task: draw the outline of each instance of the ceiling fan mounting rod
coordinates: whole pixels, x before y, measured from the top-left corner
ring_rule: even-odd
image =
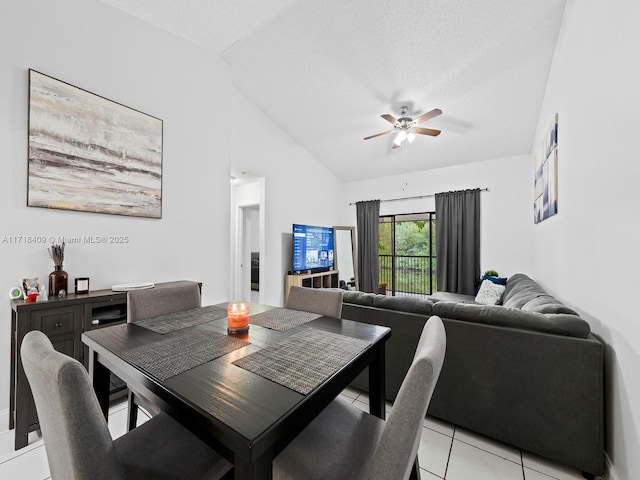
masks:
[[[415,124],[412,118],[407,116],[408,108],[407,106],[401,106],[400,109],[401,116],[398,120],[398,124],[396,129],[404,129],[406,130],[413,127]]]

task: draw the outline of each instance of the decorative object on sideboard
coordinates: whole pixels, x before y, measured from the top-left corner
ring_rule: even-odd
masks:
[[[22,295],[24,300],[31,301],[35,301],[39,295],[40,289],[40,280],[36,277],[31,278],[26,278],[22,279]]]
[[[89,277],[78,277],[74,279],[75,289],[75,293],[78,294],[85,294],[89,292]]]
[[[155,284],[152,282],[133,282],[131,283],[126,283],[114,285],[111,287],[112,291],[117,292],[125,292],[135,290],[154,288]]]
[[[29,71],[28,180],[27,206],[143,217],[162,218],[162,170],[163,124],[161,120],[30,69]]]
[[[15,287],[10,289],[10,299],[14,300],[22,297],[22,290],[19,288]]]
[[[39,291],[39,295],[37,299],[37,301],[46,301],[48,300],[48,296],[47,289],[44,284],[40,284]]]
[[[49,255],[54,264],[54,271],[49,274],[49,289],[48,293],[49,297],[65,296],[68,288],[68,274],[63,269],[65,242],[61,244],[54,244],[48,249]]]

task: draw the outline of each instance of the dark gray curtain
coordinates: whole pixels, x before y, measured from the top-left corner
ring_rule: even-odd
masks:
[[[480,189],[441,193],[435,195],[437,227],[436,234],[437,276],[437,290],[472,295],[476,295],[476,283],[480,277]]]
[[[379,218],[380,200],[356,202],[357,224],[358,262],[358,273],[360,290],[364,292],[377,292],[379,273]]]

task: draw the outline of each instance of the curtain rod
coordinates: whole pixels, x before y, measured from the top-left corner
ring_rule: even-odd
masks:
[[[381,204],[383,202],[390,202],[406,200],[417,199],[428,198],[435,197],[435,194],[429,194],[427,195],[413,196],[400,198],[381,200],[380,199]],[[478,190],[482,191],[480,192],[489,192],[489,188],[482,188]],[[348,204],[351,206],[356,204],[358,202],[353,202]]]

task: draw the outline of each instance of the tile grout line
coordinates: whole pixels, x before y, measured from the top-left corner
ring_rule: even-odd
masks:
[[[3,465],[7,463],[37,450],[40,448],[45,448],[45,444],[41,436],[31,444],[29,444],[19,450],[15,450],[11,452],[4,457],[0,459],[0,465]],[[126,408],[126,403],[123,408],[113,411],[109,413],[109,417],[114,414],[118,413]],[[142,412],[148,419],[152,418],[144,412]],[[36,444],[41,441],[43,443]]]
[[[480,447],[479,445],[471,442],[472,441],[466,441],[457,439],[455,440],[459,442],[475,448],[484,452],[492,455],[515,464],[518,464],[518,462],[499,454],[485,448]],[[520,464],[522,464],[522,454],[520,449],[519,451],[521,459]],[[508,447],[509,445],[504,444]]]
[[[30,448],[24,452],[18,453],[12,456],[7,456],[9,457],[4,460],[0,461],[0,465],[2,465],[8,462],[27,454],[32,452],[38,449],[39,448],[44,447],[44,443],[43,443],[39,445],[34,445]]]
[[[446,476],[448,471],[448,468],[451,457],[453,445],[453,442],[455,438],[455,435],[457,427],[458,426],[454,425],[453,433],[452,433],[449,451],[447,460],[444,474],[443,478],[446,480]]]

